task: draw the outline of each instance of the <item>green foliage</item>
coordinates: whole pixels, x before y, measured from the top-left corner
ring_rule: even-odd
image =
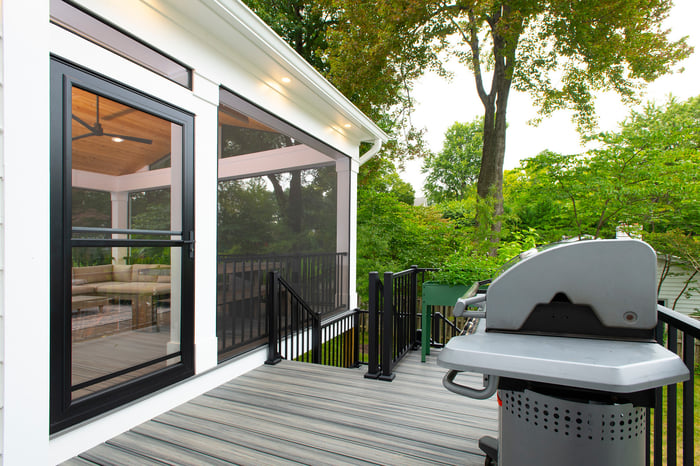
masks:
[[[109,192],[91,190],[79,188],[71,188],[71,208],[72,226],[79,227],[86,227],[107,228],[111,227],[111,200]],[[71,248],[72,262],[73,267],[107,264],[112,263],[111,248],[99,247]],[[90,234],[76,234],[75,237],[90,237]]]
[[[411,184],[402,180],[399,175],[394,164],[386,158],[375,157],[364,164],[358,178],[359,189],[362,189],[385,193],[390,193],[398,200],[406,204],[413,205],[415,198],[415,192]]]
[[[673,229],[663,232],[649,232],[644,235],[644,239],[652,245],[658,254],[666,255],[679,258],[684,263],[694,270],[700,273],[700,237],[692,235],[691,233],[685,233],[679,229]]]
[[[130,228],[134,229],[157,230],[171,230],[171,211],[170,188],[131,192],[129,196]],[[128,264],[170,264],[171,249],[167,247],[130,247],[129,255],[126,259]],[[154,239],[154,236],[142,235],[132,235],[131,238]]]
[[[460,1],[449,5],[442,1],[406,0],[322,0],[321,5],[338,14],[338,22],[329,29],[328,58],[331,81],[371,116],[376,105],[398,105],[402,96],[401,89],[410,89],[410,82],[431,66],[442,71],[440,49],[454,54],[473,71],[477,91],[484,108],[484,143],[478,183],[479,199],[495,198],[492,228],[499,230],[502,210],[502,189],[507,105],[511,88],[530,93],[541,115],[549,115],[558,109],[569,108],[574,111],[574,119],[582,130],[590,130],[595,126],[594,105],[595,95],[605,90],[617,92],[627,101],[633,101],[639,88],[663,74],[670,72],[673,66],[692,52],[685,39],[669,41],[661,25],[671,6],[671,0],[622,0],[577,2],[574,9],[569,1],[546,2],[531,0],[478,2]],[[490,90],[483,79],[487,72],[491,75]]]
[[[372,271],[383,272],[404,270],[415,264],[424,267],[438,267],[451,252],[462,248],[464,238],[455,228],[453,223],[443,218],[437,209],[413,206],[402,202],[392,193],[381,192],[370,189],[363,189],[358,192],[358,241],[357,290],[366,301],[368,273]]]
[[[508,242],[501,242],[498,249],[498,253],[494,256],[486,254],[482,245],[469,245],[464,250],[454,253],[447,258],[438,271],[433,274],[433,281],[448,285],[469,285],[476,281],[494,278],[500,267],[519,254],[535,247],[539,239],[538,235],[533,230],[526,233],[513,233],[514,239]]]
[[[495,274],[500,264],[496,257],[495,257],[466,250],[461,252],[453,254],[447,258],[445,262],[438,271],[433,274],[432,280],[438,283],[452,286],[457,285],[468,285],[476,281],[492,278]]]
[[[241,180],[229,180],[218,182],[218,254],[254,254],[298,252],[324,252],[336,250],[336,229],[337,215],[336,174],[334,165],[319,168]]]
[[[642,112],[635,112],[622,124],[619,132],[600,133],[593,138],[601,147],[585,154],[567,156],[546,151],[523,162],[522,167],[507,175],[506,202],[511,205],[517,226],[535,228],[551,239],[558,235],[576,236],[613,237],[619,224],[642,224],[647,232],[662,232],[674,226],[696,235],[700,218],[700,191],[695,180],[700,179],[700,123],[700,98],[694,98],[682,103],[672,100],[665,106],[647,105]]]
[[[480,167],[483,139],[483,122],[480,118],[468,123],[455,122],[446,132],[442,150],[437,154],[428,154],[425,158],[422,171],[428,174],[425,181],[424,189],[430,202],[437,203],[452,200],[465,199],[473,190],[473,186],[477,179]]]
[[[247,5],[300,55],[320,72],[327,72],[329,67],[327,61],[325,52],[328,47],[327,38],[327,29],[337,21],[332,10],[322,9],[317,2],[298,0],[244,0]]]

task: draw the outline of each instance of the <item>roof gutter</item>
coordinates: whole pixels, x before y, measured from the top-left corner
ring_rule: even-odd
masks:
[[[383,143],[382,139],[378,138],[374,140],[374,142],[372,146],[365,154],[360,157],[359,162],[360,166],[362,165],[376,155],[382,147]]]

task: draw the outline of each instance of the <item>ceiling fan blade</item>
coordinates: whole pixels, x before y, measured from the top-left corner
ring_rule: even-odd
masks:
[[[137,111],[136,109],[132,108],[126,108],[126,109],[119,111],[109,115],[103,115],[102,118],[103,121],[109,121]]]
[[[130,136],[117,134],[107,133],[103,133],[104,136],[108,136],[114,138],[118,138],[129,141],[141,143],[146,144],[152,144],[153,141],[149,139],[141,138]]]
[[[72,114],[72,119],[76,121],[94,134],[95,133],[97,132],[97,128],[88,124],[84,121],[78,117],[76,115]]]
[[[88,133],[74,137],[72,137],[72,141],[74,141],[85,138],[97,135],[95,133],[91,132],[92,133]]]

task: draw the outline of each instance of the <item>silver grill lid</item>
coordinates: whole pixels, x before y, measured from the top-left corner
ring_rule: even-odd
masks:
[[[648,244],[638,240],[626,239],[622,240],[592,240],[552,245],[542,250],[535,250],[522,254],[519,259],[493,280],[486,293],[487,328],[508,331],[517,331],[522,328],[536,307],[559,301],[567,301],[577,306],[589,306],[603,327],[630,329],[653,329],[656,324],[656,254]],[[558,314],[554,313],[550,316],[555,319]]]

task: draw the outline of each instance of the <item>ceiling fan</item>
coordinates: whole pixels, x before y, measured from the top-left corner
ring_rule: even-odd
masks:
[[[78,117],[74,114],[72,114],[72,119],[76,121],[81,125],[85,127],[89,132],[72,138],[73,141],[93,136],[106,136],[111,137],[116,140],[122,140],[131,141],[144,144],[153,144],[151,139],[140,138],[126,135],[110,133],[105,133],[101,124],[100,123],[99,96],[96,96],[96,120],[94,125],[90,125]]]

